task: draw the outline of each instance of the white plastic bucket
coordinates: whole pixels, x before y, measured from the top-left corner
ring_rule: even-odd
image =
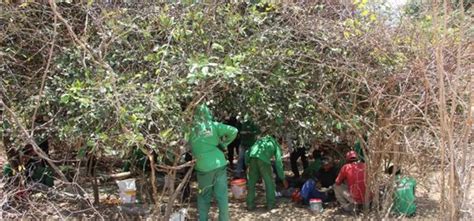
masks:
[[[136,188],[135,179],[133,178],[129,179],[123,180],[120,181],[117,181],[117,184],[119,188],[119,193],[120,199],[123,204],[135,203],[136,199]]]
[[[310,206],[310,210],[315,213],[319,213],[323,212],[322,200],[321,202],[321,200],[316,198],[317,199],[310,199],[310,203],[309,201]]]
[[[185,208],[184,208],[172,214],[169,220],[170,221],[185,221],[188,215],[187,209]]]

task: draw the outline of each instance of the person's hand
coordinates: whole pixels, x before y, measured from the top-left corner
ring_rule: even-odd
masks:
[[[329,188],[322,187],[322,189],[321,187],[319,191],[324,193],[329,191],[331,189]]]
[[[283,181],[283,185],[285,189],[288,189],[289,187],[288,181],[285,179]]]
[[[319,189],[323,188],[321,183],[319,181],[316,183],[316,187]]]

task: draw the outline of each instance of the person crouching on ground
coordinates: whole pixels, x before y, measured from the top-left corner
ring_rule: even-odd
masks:
[[[321,168],[322,164],[322,159],[321,152],[319,149],[315,149],[312,153],[313,162],[310,163],[308,167],[304,170],[302,175],[303,179],[308,180],[306,179],[312,178],[316,175]]]
[[[334,162],[331,157],[324,157],[322,160],[322,167],[316,174],[317,179],[321,181],[322,187],[329,188],[334,185],[334,184],[339,172],[338,168],[334,166]]]
[[[414,216],[416,211],[415,192],[416,186],[416,182],[414,178],[402,175],[399,168],[395,173],[395,177],[393,203],[392,211],[397,214],[408,216]],[[386,172],[391,175],[394,173],[394,167],[393,165],[388,168]]]
[[[328,202],[334,200],[334,195],[332,189],[332,187],[338,174],[337,168],[334,167],[331,157],[323,157],[320,161],[323,167],[319,169],[312,178],[309,178],[304,184],[301,189],[301,196],[303,200],[303,204],[309,205],[309,199],[316,198],[320,199],[324,202]]]
[[[316,178],[309,178],[304,184],[301,189],[300,194],[304,205],[309,205],[309,201],[316,198],[321,200],[324,202],[328,202],[330,199],[328,193],[328,191],[331,189],[322,187],[320,181]]]
[[[351,212],[355,209],[357,205],[366,204],[370,201],[365,196],[366,191],[365,176],[365,163],[359,162],[355,151],[349,151],[346,155],[346,163],[341,169],[336,179],[334,189],[335,195],[337,200],[341,205],[343,210],[347,212]]]
[[[278,176],[283,182],[284,187],[288,189],[288,184],[285,178],[282,161],[281,150],[279,145],[272,136],[266,136],[256,141],[254,145],[250,147],[246,154],[245,160],[248,166],[249,171],[248,176],[248,194],[246,199],[247,209],[253,211],[256,207],[255,202],[256,188],[256,184],[259,179],[262,178],[264,182],[266,194],[266,201],[267,209],[271,209],[276,206],[275,193],[275,184],[272,175],[272,170],[271,159],[275,157],[275,165]]]
[[[192,154],[196,160],[195,170],[197,175],[198,187],[197,205],[200,221],[208,221],[208,214],[211,204],[212,193],[216,199],[219,210],[219,221],[225,221],[229,220],[227,177],[226,171],[227,161],[223,152],[226,148],[236,137],[238,130],[234,127],[213,121],[212,116],[207,106],[201,104],[196,110],[190,135],[188,140],[191,147]]]

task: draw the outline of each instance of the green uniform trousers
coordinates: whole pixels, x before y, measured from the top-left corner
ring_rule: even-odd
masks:
[[[248,209],[255,209],[256,184],[260,178],[263,178],[266,194],[266,204],[268,209],[271,209],[275,207],[275,185],[274,180],[272,174],[272,168],[271,164],[269,164],[257,158],[250,158],[248,168],[249,168],[248,181],[248,194],[246,200],[247,205]]]
[[[227,176],[226,166],[223,167],[218,168],[209,172],[203,172],[197,171],[197,179],[199,188],[198,192],[197,201],[197,205],[199,216],[199,221],[208,221],[208,215],[211,204],[212,194],[216,199],[219,211],[219,221],[229,221],[228,195]]]

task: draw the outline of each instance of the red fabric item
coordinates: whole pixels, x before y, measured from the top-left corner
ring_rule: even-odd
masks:
[[[295,190],[292,194],[292,201],[296,203],[298,203],[302,201],[302,198],[299,190]]]
[[[345,164],[341,169],[336,180],[336,185],[341,185],[345,180],[352,197],[356,203],[361,204],[368,202],[364,198],[366,189],[365,182],[365,163],[357,162],[352,162],[354,163]]]

